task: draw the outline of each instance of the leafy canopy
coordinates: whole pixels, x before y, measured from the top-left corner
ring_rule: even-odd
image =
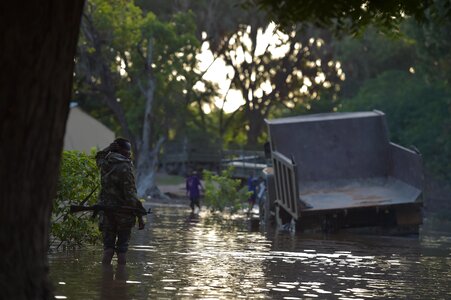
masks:
[[[76,99],[83,108],[119,132],[128,136],[123,127],[130,127],[130,134],[140,142],[145,116],[146,95],[143,91],[149,89],[149,79],[153,80],[155,85],[155,100],[153,104],[152,118],[151,122],[160,126],[152,126],[154,139],[175,127],[180,128],[185,118],[185,109],[191,100],[187,96],[198,77],[196,66],[197,62],[196,57],[200,44],[195,35],[196,26],[194,15],[190,12],[175,13],[167,21],[161,21],[152,11],[144,12],[131,1],[123,1],[89,0],[86,6],[82,22],[76,69]],[[119,117],[122,110],[125,118]],[[104,108],[107,103],[108,109]]]
[[[268,13],[270,17],[278,23],[284,26],[295,24],[300,22],[312,24],[319,27],[331,29],[338,33],[350,33],[354,34],[362,32],[369,25],[373,25],[385,32],[391,34],[397,34],[400,25],[403,19],[407,16],[412,16],[418,20],[424,20],[424,12],[435,2],[432,0],[392,0],[388,1],[370,0],[355,0],[351,1],[345,0],[334,1],[322,0],[288,0],[284,1],[270,0],[245,0],[245,6],[256,6]],[[447,7],[449,10],[449,2]]]

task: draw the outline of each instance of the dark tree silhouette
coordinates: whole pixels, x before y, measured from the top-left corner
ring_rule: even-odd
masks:
[[[284,25],[291,25],[298,22],[309,23],[319,27],[333,29],[337,32],[347,32],[356,33],[360,32],[369,25],[374,25],[383,31],[387,32],[395,33],[399,30],[399,26],[405,16],[412,16],[419,21],[424,21],[425,17],[424,12],[434,4],[434,0],[393,0],[389,1],[369,0],[356,0],[352,1],[342,0],[338,1],[318,0],[288,0],[284,1],[270,0],[243,0],[246,6],[255,6],[266,11],[275,22]]]
[[[313,102],[317,102],[322,95],[329,94],[329,101],[332,101],[332,97],[339,89],[341,71],[332,57],[332,48],[329,43],[330,37],[329,32],[312,29],[304,31],[291,30],[288,35],[278,31],[269,42],[263,49],[259,49],[259,43],[264,44],[258,33],[261,28],[248,24],[229,37],[226,50],[221,55],[227,65],[233,69],[233,75],[230,79],[230,88],[238,90],[244,99],[244,103],[237,111],[245,116],[245,125],[247,125],[247,145],[255,147],[265,127],[264,121],[275,108],[284,108],[290,110],[297,106],[302,106],[310,108]],[[286,48],[277,56],[277,49]],[[231,114],[228,118],[229,122],[235,116]]]
[[[50,216],[56,185],[72,86],[74,59],[83,4],[83,0],[69,1],[50,0],[46,1],[3,1],[0,5],[0,42],[1,46],[0,58],[0,158],[0,245],[2,252],[0,259],[0,299],[53,299],[52,290],[48,278],[48,268],[47,257]]]

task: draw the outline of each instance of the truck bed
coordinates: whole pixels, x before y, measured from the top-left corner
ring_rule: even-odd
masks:
[[[358,208],[396,205],[403,204],[413,203],[417,201],[422,191],[391,176],[386,178],[376,178],[353,180],[343,180],[312,182],[304,182],[299,185],[300,201],[302,202],[301,211],[308,212],[331,210],[338,210]]]

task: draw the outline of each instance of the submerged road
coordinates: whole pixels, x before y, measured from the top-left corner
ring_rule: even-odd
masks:
[[[451,299],[451,237],[441,235],[429,235],[418,238],[399,238],[340,235],[295,235],[286,233],[250,231],[245,219],[239,216],[222,218],[203,212],[197,217],[191,218],[187,207],[154,207],[154,214],[150,215],[145,231],[134,231],[128,256],[128,264],[123,268],[118,267],[115,261],[111,267],[103,267],[100,262],[102,253],[101,245],[82,250],[54,254],[50,256],[51,277],[55,285],[57,299],[107,299],[111,300],[146,299],[350,299]]]

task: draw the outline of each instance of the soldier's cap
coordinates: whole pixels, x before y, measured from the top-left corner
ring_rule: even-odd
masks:
[[[131,151],[131,145],[130,141],[124,138],[118,138],[113,142],[115,143],[122,149],[127,151]]]

